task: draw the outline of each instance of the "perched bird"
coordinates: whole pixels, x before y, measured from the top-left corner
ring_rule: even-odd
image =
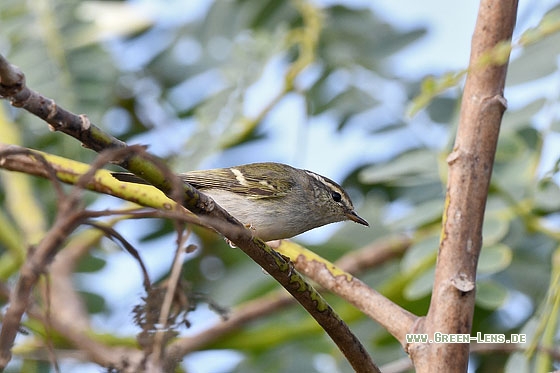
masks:
[[[288,238],[318,227],[338,221],[350,220],[369,227],[368,221],[358,216],[348,195],[343,188],[334,181],[310,171],[295,168],[284,164],[267,162],[265,163],[254,163],[227,168],[193,171],[179,174],[180,178],[210,197],[239,221],[252,229],[255,235],[265,241]],[[142,179],[129,173],[113,173],[114,177],[122,181],[140,183],[147,183]]]

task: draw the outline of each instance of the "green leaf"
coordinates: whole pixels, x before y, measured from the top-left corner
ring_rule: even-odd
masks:
[[[337,113],[337,115],[342,117],[342,125],[346,123],[351,117],[366,110],[371,109],[378,103],[370,94],[356,87],[351,87],[337,95],[320,107],[316,108],[320,110],[318,110],[310,113],[314,115],[318,114],[323,110],[332,110]]]
[[[425,28],[418,28],[405,32],[399,32],[392,26],[378,19],[370,9],[353,9],[338,5],[328,8],[324,27],[322,31],[318,54],[327,63],[329,68],[337,66],[351,66],[360,65],[376,71],[382,60],[402,49],[426,34]]]
[[[496,162],[494,166],[494,170],[492,178],[492,183],[499,186],[499,189],[507,192],[512,197],[518,199],[525,198],[527,191],[534,183],[534,176],[535,162],[534,153],[527,153],[522,156],[516,157],[516,159],[502,162]]]
[[[434,97],[431,101],[426,109],[428,114],[433,121],[440,123],[450,123],[457,112],[457,98],[441,97]]]
[[[96,272],[104,268],[106,264],[106,260],[90,255],[88,255],[80,260],[77,265],[76,272],[83,273],[89,273]]]
[[[491,274],[499,272],[509,267],[511,263],[513,257],[513,253],[511,248],[503,244],[498,244],[488,247],[483,247],[479,260],[477,272],[480,274]]]
[[[481,307],[490,310],[494,310],[498,308],[503,305],[506,299],[508,294],[508,290],[502,285],[498,283],[491,280],[485,280],[477,282],[476,299],[476,304]]]
[[[359,176],[361,182],[368,184],[376,184],[389,182],[394,184],[412,186],[431,182],[438,177],[438,166],[437,155],[433,151],[426,149],[421,149],[408,152],[384,164],[372,166],[364,169]]]
[[[439,236],[429,236],[420,241],[413,244],[406,252],[400,263],[401,271],[407,273],[407,272],[415,270],[418,266],[421,263],[431,259],[435,262],[435,257],[436,257],[439,245]]]
[[[507,110],[504,114],[503,120],[501,125],[503,131],[518,130],[521,128],[529,127],[533,118],[543,107],[547,100],[542,98],[536,100],[529,103],[525,106],[520,109],[513,111]]]
[[[494,213],[490,213],[485,216],[482,235],[483,235],[483,246],[489,246],[494,245],[505,237],[509,230],[510,220],[501,215]]]
[[[550,212],[554,212],[560,210],[560,187],[553,181],[550,180],[539,184],[536,189],[535,198],[535,207],[543,211]]]
[[[434,222],[441,221],[444,203],[443,199],[435,199],[415,205],[408,215],[392,224],[393,229],[401,230],[417,228]]]
[[[558,132],[560,132],[560,121],[556,119],[556,120],[553,121],[550,127],[551,131]]]
[[[529,359],[527,355],[523,352],[515,352],[510,355],[506,364],[504,372],[507,373],[533,373],[534,370],[529,363]]]
[[[560,52],[560,33],[555,33],[534,44],[528,46],[523,50],[523,54],[518,58],[513,61],[509,64],[506,85],[515,85],[532,81],[550,75],[558,70],[557,63],[557,57]]]
[[[84,301],[88,310],[88,312],[92,314],[99,313],[106,311],[106,303],[104,298],[94,293],[83,291],[78,291]]]
[[[435,271],[434,266],[432,268],[426,271],[405,287],[403,294],[406,299],[411,301],[420,299],[426,296],[431,293],[433,287]]]
[[[440,77],[436,78],[430,76],[424,79],[420,87],[420,91],[412,101],[407,109],[407,116],[412,117],[419,111],[431,103],[437,95],[439,95],[447,89],[457,86],[461,81],[466,73],[466,69],[461,71],[448,73]]]
[[[522,138],[514,132],[505,132],[499,137],[497,149],[495,158],[496,162],[507,162],[512,160],[524,154],[527,149],[526,145]]]

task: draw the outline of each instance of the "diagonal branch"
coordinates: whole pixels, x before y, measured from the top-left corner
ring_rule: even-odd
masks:
[[[287,307],[294,304],[294,299],[284,292],[273,292],[264,296],[241,305],[235,309],[227,319],[195,335],[178,339],[170,344],[168,351],[170,358],[178,360],[190,352],[207,348],[220,339],[238,330],[247,324],[271,314],[280,312]],[[329,268],[335,266],[348,273],[341,277],[346,281],[347,276],[353,277],[349,273],[355,275],[365,270],[367,264],[369,269],[383,263],[386,259],[401,255],[410,246],[410,238],[401,236],[373,243],[359,250],[345,255],[334,264],[330,264]],[[298,270],[307,274],[311,272],[312,279],[330,291],[351,302],[353,297],[359,297],[361,293],[347,294],[352,283],[344,284],[342,286],[328,287],[329,281],[336,284],[337,280],[330,271],[323,271],[321,267],[325,268],[325,262],[318,263],[298,255],[291,259],[296,260],[294,264]],[[409,315],[402,315],[402,319],[397,321],[399,326],[386,328],[401,331],[410,327],[409,321],[413,318]],[[382,305],[374,305],[372,313],[376,314],[372,318],[383,325],[390,321],[384,318],[385,309],[381,312],[375,312]],[[395,305],[387,310],[394,311],[398,314],[407,312]],[[374,301],[378,300],[377,296],[366,295],[366,297]],[[291,242],[282,241],[282,245],[291,245]],[[365,292],[369,294],[373,290],[369,288]],[[400,340],[398,333],[393,333],[396,337]],[[364,309],[359,309],[365,313]]]
[[[313,252],[291,241],[280,241],[279,246],[275,248],[281,253],[290,257],[297,269],[326,289],[346,300],[366,315],[380,324],[405,347],[405,337],[418,317],[399,306],[346,271],[334,264],[329,262]]]

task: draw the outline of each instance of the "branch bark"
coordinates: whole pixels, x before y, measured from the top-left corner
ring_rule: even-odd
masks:
[[[501,121],[506,105],[503,95],[507,70],[507,58],[501,63],[492,62],[480,63],[501,43],[510,41],[515,24],[518,0],[482,0],[472,41],[470,65],[461,106],[460,121],[453,151],[448,157],[449,173],[444,217],[433,290],[429,311],[425,319],[419,321],[412,333],[427,333],[431,340],[435,332],[470,335],[475,302],[476,269],[482,242],[482,226],[486,202]],[[469,344],[455,344],[420,343],[408,345],[408,351],[418,372],[463,372],[467,370],[469,350]]]

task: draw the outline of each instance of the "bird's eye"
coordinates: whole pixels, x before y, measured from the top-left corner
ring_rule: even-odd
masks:
[[[341,194],[335,191],[333,191],[331,195],[332,195],[333,200],[336,202],[341,202],[342,197]]]

